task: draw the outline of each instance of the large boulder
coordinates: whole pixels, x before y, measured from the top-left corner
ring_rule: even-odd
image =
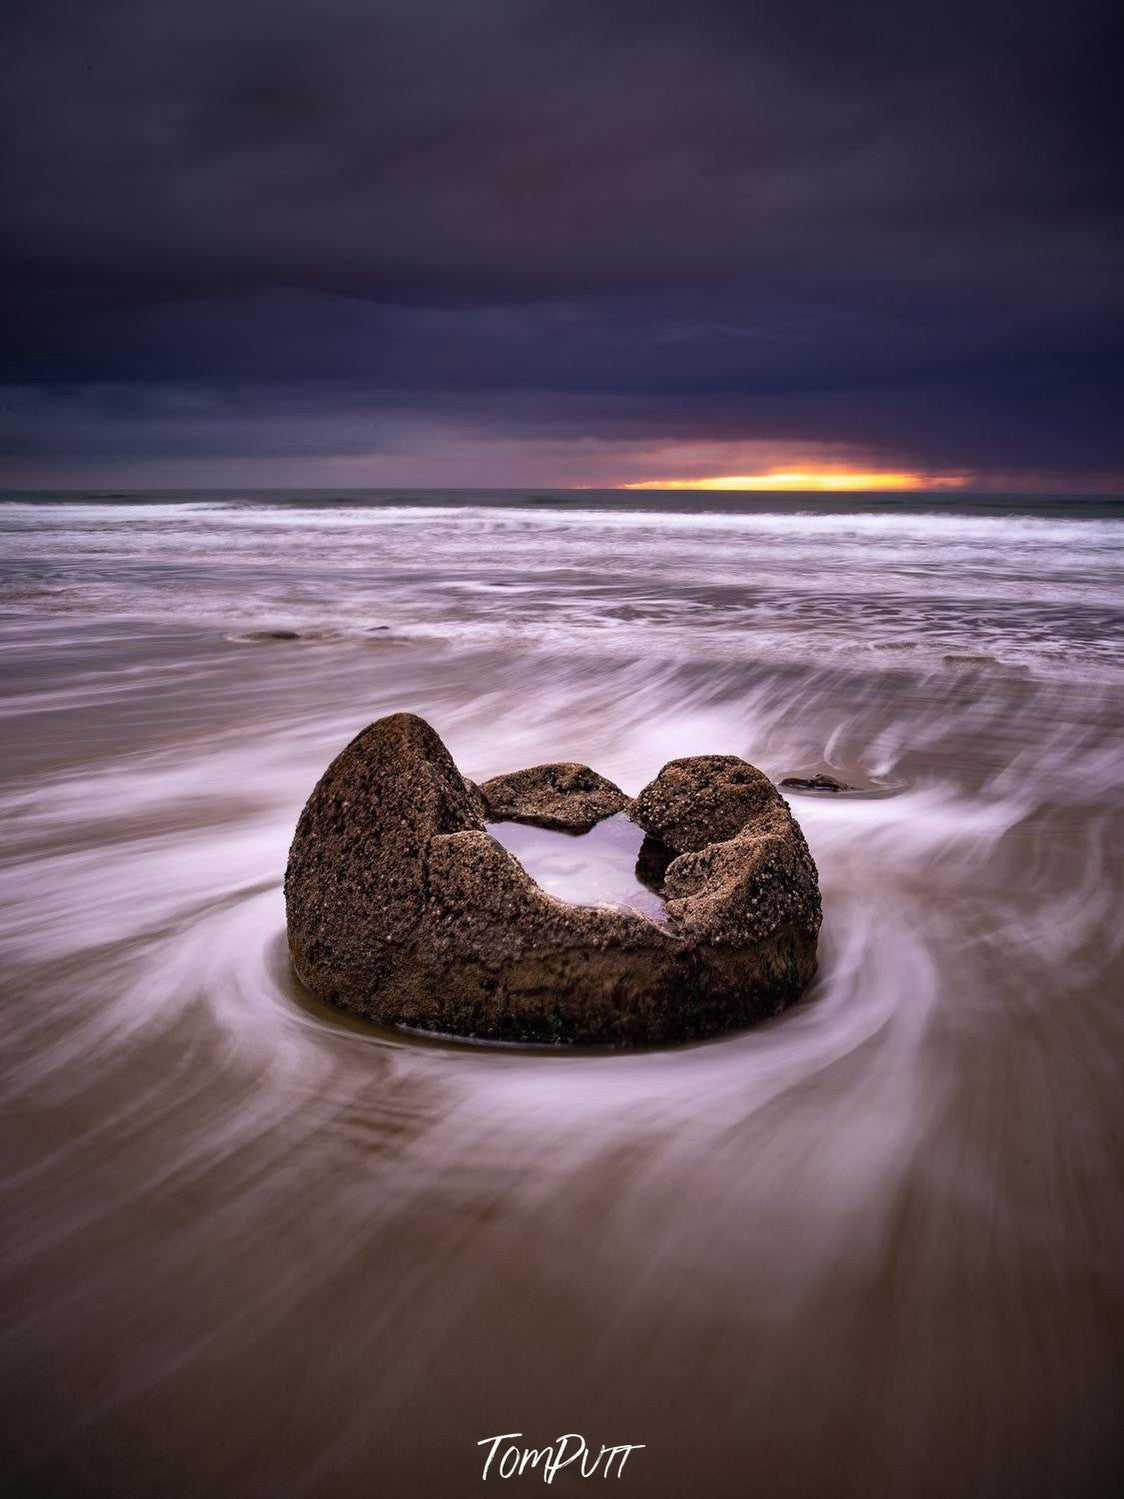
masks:
[[[541,765],[492,778],[479,787],[491,819],[496,821],[513,820],[529,822],[565,831],[586,832],[599,821],[627,808],[630,798],[614,784],[585,765],[568,762]]]
[[[590,799],[607,787],[627,804],[623,794],[586,767],[566,766],[567,778],[543,776],[540,766],[508,801],[465,782],[437,735],[421,719],[400,713],[370,726],[337,757],[314,790],[298,824],[286,877],[289,945],[297,975],[319,997],[385,1024],[489,1039],[647,1044],[699,1037],[769,1015],[796,999],[814,972],[820,906],[814,863],[784,801],[754,767],[726,757],[673,762],[637,800],[630,815],[667,848],[667,924],[628,912],[567,904],[547,894],[483,827],[480,798],[493,818],[498,807],[547,809],[555,827],[589,826]],[[545,778],[550,796],[533,794]]]

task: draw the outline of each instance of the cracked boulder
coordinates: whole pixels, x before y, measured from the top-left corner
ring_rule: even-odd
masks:
[[[585,765],[568,762],[541,765],[493,778],[479,786],[490,817],[493,821],[518,820],[570,832],[586,832],[599,821],[623,810],[629,805],[629,797],[614,784]]]
[[[814,972],[820,905],[815,865],[785,802],[761,773],[731,756],[673,761],[634,802],[586,766],[541,766],[477,786],[465,782],[435,731],[414,715],[397,714],[369,726],[330,764],[301,813],[285,881],[289,946],[297,976],[317,997],[381,1023],[467,1037],[536,1042],[650,1044],[698,1038],[769,1016],[797,999]],[[546,893],[486,830],[484,816],[536,821],[575,831],[623,809],[674,855],[665,872],[666,924],[634,913],[566,903]]]

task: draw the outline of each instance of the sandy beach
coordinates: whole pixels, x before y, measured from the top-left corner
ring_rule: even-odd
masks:
[[[223,497],[3,504],[3,1100],[2,1391],[13,1491],[25,1495],[457,1495],[477,1492],[486,1438],[515,1431],[533,1448],[575,1431],[593,1445],[638,1444],[623,1480],[648,1496],[1091,1495],[1107,1493],[1118,1475],[1124,1230],[1120,1175],[1121,518],[1112,508],[876,504],[605,505],[539,500],[227,500]],[[790,797],[818,864],[825,908],[818,976],[800,1006],[765,1026],[695,1046],[635,1052],[520,1052],[377,1031],[303,997],[286,961],[281,879],[297,813],[329,758],[368,721],[400,709],[424,714],[476,778],[551,758],[586,761],[633,793],[675,754],[739,753],[774,778],[830,772],[879,794]],[[582,1491],[572,1468],[555,1487]]]

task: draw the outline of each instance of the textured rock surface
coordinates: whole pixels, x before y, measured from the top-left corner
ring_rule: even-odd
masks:
[[[486,800],[479,786],[468,778],[464,776],[463,781],[474,811],[482,821],[490,816]]]
[[[298,976],[319,997],[384,1023],[494,1039],[648,1044],[698,1037],[769,1015],[796,999],[813,972],[820,915],[815,867],[785,803],[759,771],[728,756],[675,762],[638,798],[633,815],[642,826],[682,852],[666,869],[667,926],[630,913],[567,904],[547,895],[483,828],[477,791],[459,773],[437,735],[422,720],[401,713],[372,725],[340,754],[317,785],[298,824],[285,880],[290,950]],[[478,792],[493,807],[488,784]]]
[[[299,819],[285,878],[290,950],[298,973],[317,994],[355,995],[377,991],[388,997],[408,985],[425,907],[424,853],[434,835],[484,827],[472,795],[439,737],[421,718],[399,713],[370,725],[337,756],[316,786]]]
[[[619,788],[587,766],[577,763],[563,762],[537,766],[493,778],[479,787],[492,820],[522,820],[571,831],[587,830],[603,819],[625,809],[631,800]]]
[[[649,833],[679,852],[693,851],[737,835],[755,815],[781,801],[770,779],[746,761],[734,756],[699,756],[669,762],[636,799],[632,813],[633,819]]]
[[[702,756],[670,762],[636,800],[632,816],[648,832],[682,853],[669,864],[663,881],[670,927],[683,938],[694,942],[699,981],[709,991],[783,992],[794,976],[805,974],[800,987],[812,976],[821,912],[817,872],[802,832],[782,798],[765,775],[738,757]]]

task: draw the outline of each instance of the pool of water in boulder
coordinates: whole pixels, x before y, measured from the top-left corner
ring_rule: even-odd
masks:
[[[604,819],[587,832],[574,833],[529,823],[510,821],[489,823],[486,830],[519,861],[525,870],[548,893],[571,904],[607,907],[636,913],[662,924],[666,919],[666,907],[660,891],[663,873],[672,854],[622,813]]]

